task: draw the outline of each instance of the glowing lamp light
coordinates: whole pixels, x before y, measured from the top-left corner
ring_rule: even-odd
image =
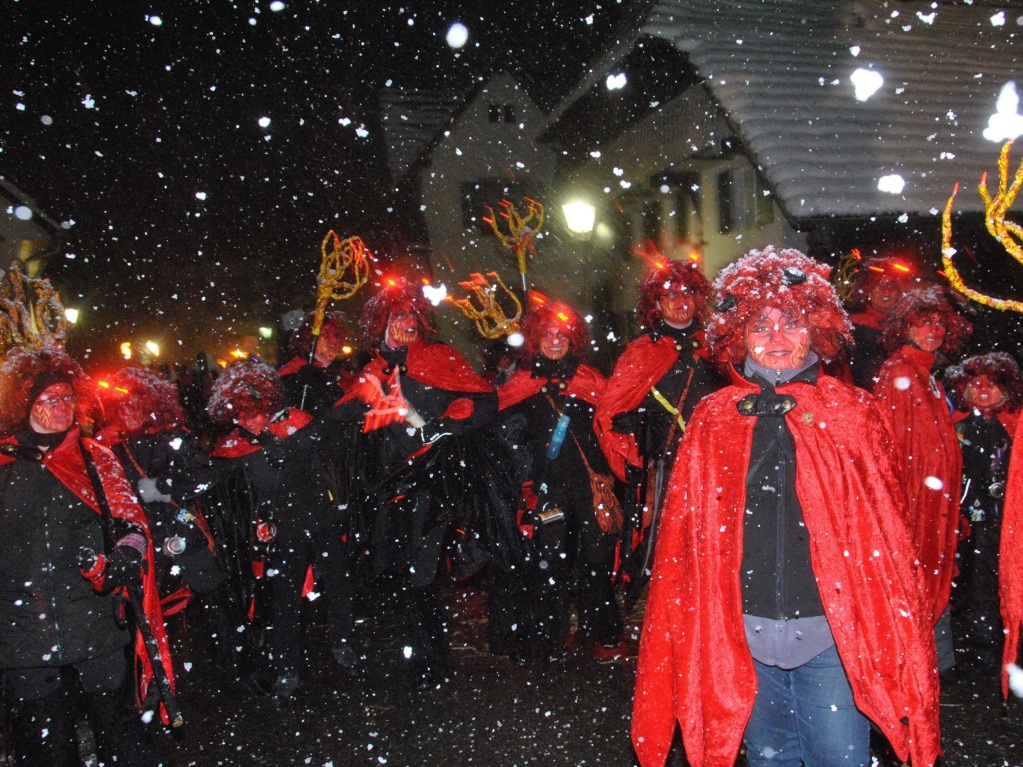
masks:
[[[446,35],[446,42],[453,50],[461,49],[467,43],[468,37],[468,30],[464,25],[459,22],[454,22],[449,28]]]
[[[855,91],[855,98],[859,101],[866,101],[884,85],[884,77],[877,71],[863,68],[859,68],[850,75],[850,79],[853,84]]]
[[[230,352],[231,357],[238,359],[246,359],[249,355],[245,351],[236,348]]]
[[[1019,97],[1015,82],[1009,80],[1001,89],[996,104],[996,113],[989,117],[988,126],[983,132],[984,138],[990,141],[1001,143],[1009,139],[1014,139],[1023,134],[1023,117],[1018,113]]]
[[[123,358],[127,360],[130,360],[132,356],[132,346],[130,342],[124,342],[120,344],[120,352]]]
[[[565,216],[566,224],[570,231],[581,234],[585,233],[589,233],[593,231],[595,220],[595,207],[581,200],[575,200],[563,205],[563,211]]]
[[[341,347],[341,351],[345,356],[352,354],[354,348],[349,345],[345,345]]]
[[[79,318],[80,314],[79,310],[74,308],[65,308],[65,317],[68,322],[73,325],[76,324]]]
[[[272,328],[264,326],[258,327],[258,333],[261,338],[266,339],[270,339],[273,334]]]
[[[145,346],[146,350],[150,353],[155,357],[158,357],[160,353],[160,349],[158,344],[153,341],[146,341]]]

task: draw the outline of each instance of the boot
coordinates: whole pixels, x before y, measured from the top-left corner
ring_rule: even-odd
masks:
[[[11,707],[9,738],[11,764],[20,767],[83,767],[78,750],[74,723],[70,713],[68,697],[63,689],[45,698],[31,701],[15,701]]]
[[[130,700],[124,688],[111,692],[85,694],[85,703],[95,734],[99,763],[121,767],[156,767],[166,762],[156,741],[156,729],[160,726],[156,717],[150,725],[143,724],[140,714]]]

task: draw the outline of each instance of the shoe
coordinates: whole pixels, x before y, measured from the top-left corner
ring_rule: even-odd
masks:
[[[332,653],[334,659],[346,675],[350,677],[357,675],[358,669],[358,657],[354,650],[346,644],[333,648]]]

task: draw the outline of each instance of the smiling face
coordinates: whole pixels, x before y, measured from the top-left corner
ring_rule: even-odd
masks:
[[[910,326],[908,337],[909,342],[918,349],[930,353],[938,352],[944,342],[947,331],[947,324],[942,314],[938,312],[929,312],[922,316]]]
[[[692,321],[695,315],[697,304],[695,296],[678,283],[670,283],[661,295],[657,303],[662,318],[669,326],[680,329],[688,326]]]
[[[889,315],[903,292],[903,286],[900,280],[885,276],[876,280],[870,289],[868,295],[868,302],[871,307],[882,314]]]
[[[983,412],[990,412],[1000,408],[1006,403],[1006,395],[1002,388],[995,383],[987,375],[981,375],[971,380],[964,389],[963,397],[969,406]]]
[[[552,360],[559,360],[566,356],[570,348],[570,339],[565,327],[558,323],[550,323],[544,330],[539,343],[539,351],[545,357]]]
[[[800,316],[786,316],[778,307],[766,307],[760,316],[747,323],[745,332],[748,354],[759,364],[767,369],[776,370],[798,369],[804,365],[810,349],[810,334],[805,319]]]
[[[418,315],[411,304],[407,304],[392,311],[388,320],[385,343],[388,348],[394,349],[406,346],[416,340],[419,334]]]
[[[42,391],[33,404],[30,411],[29,424],[33,431],[43,434],[64,432],[71,428],[74,422],[76,401],[74,390],[70,384],[61,382],[50,385]]]

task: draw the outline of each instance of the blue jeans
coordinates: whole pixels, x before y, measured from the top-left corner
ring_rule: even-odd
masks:
[[[748,760],[751,767],[865,767],[870,762],[869,747],[870,732],[868,719],[856,709],[848,680],[836,648],[832,647],[802,665],[789,670],[754,661],[758,684],[758,690],[752,713],[744,734]]]

